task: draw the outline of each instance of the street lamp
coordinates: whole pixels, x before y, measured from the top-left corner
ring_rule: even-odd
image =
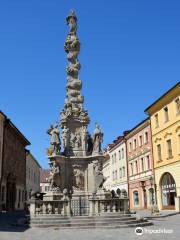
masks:
[[[154,196],[154,191],[153,186],[154,180],[152,176],[150,176],[149,181],[150,181],[151,189],[151,215],[153,214],[153,210],[154,208],[153,209],[154,205],[154,199],[153,194]]]

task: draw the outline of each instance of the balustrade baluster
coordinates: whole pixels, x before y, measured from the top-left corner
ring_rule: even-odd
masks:
[[[112,212],[116,212],[116,207],[115,200],[113,200],[112,203]]]
[[[107,212],[111,212],[111,202],[109,200],[107,203]]]
[[[52,214],[53,212],[52,203],[50,201],[48,205],[48,210],[49,214]]]

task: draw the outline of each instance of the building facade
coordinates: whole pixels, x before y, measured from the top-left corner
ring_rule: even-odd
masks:
[[[49,191],[50,189],[50,184],[49,180],[50,174],[50,170],[48,169],[41,169],[40,176],[40,192],[45,193]]]
[[[124,194],[128,194],[127,174],[127,169],[126,150],[126,145],[124,136],[119,136],[113,143],[108,145],[107,151],[109,155],[109,159],[104,163],[103,169],[103,173],[107,180],[104,184],[107,190],[114,190],[115,192],[120,190]]]
[[[0,206],[1,210],[7,210],[5,211],[14,210],[19,210],[24,209],[25,201],[26,179],[26,146],[30,144],[29,142],[23,135],[16,127],[6,116],[4,113],[0,112],[1,144],[1,169],[0,188],[1,192],[0,201]]]
[[[41,167],[38,162],[35,158],[30,151],[26,151],[26,200],[28,201],[30,197],[32,191],[35,192],[39,192],[40,190],[40,173]]]
[[[128,165],[128,175],[129,193],[130,209],[144,209],[151,208],[154,203],[155,199],[154,192],[154,187],[153,160],[152,153],[151,134],[150,119],[146,119],[133,128],[126,136],[127,157]]]
[[[103,187],[107,190],[111,190],[111,186],[110,171],[110,158],[108,153],[108,149],[109,147],[105,150],[104,154],[106,157],[104,162],[103,163],[103,167],[102,169],[103,175],[105,178],[106,179],[103,185]]]
[[[180,83],[177,84],[157,100],[150,106],[144,111],[149,114],[151,121],[154,162],[155,180],[157,188],[157,198],[158,206],[160,210],[165,209],[175,209],[180,211],[180,147]]]

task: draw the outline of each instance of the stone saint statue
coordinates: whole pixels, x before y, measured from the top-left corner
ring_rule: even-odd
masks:
[[[73,169],[73,185],[74,189],[83,189],[84,187],[84,176],[83,172],[80,168],[76,167]]]
[[[103,185],[106,180],[106,179],[103,175],[102,170],[102,166],[100,162],[96,161],[94,161],[94,175],[95,179],[96,191],[99,189],[103,188]]]
[[[77,28],[77,18],[74,11],[71,10],[69,14],[66,19],[66,21],[70,28],[69,33],[72,34],[76,34]]]
[[[59,155],[60,153],[60,148],[61,150],[60,146],[61,142],[60,141],[60,133],[58,128],[58,124],[57,123],[55,124],[53,125],[55,126],[51,125],[50,127],[47,131],[47,133],[51,136],[50,143],[52,146],[53,154]]]
[[[103,141],[103,134],[99,126],[100,125],[96,123],[95,129],[93,133],[93,154],[97,154],[101,152],[101,144]]]
[[[54,162],[53,161],[51,165],[50,178],[49,176],[50,188],[51,190],[56,187],[58,187],[57,180],[57,176],[61,175],[60,174],[60,169],[58,165],[57,165],[55,161]]]
[[[82,148],[85,152],[87,149],[87,128],[88,127],[84,126],[82,128],[81,139],[82,137]]]
[[[75,135],[74,143],[75,149],[79,149],[79,148],[81,145],[81,136],[79,132],[76,132]]]
[[[69,127],[68,129],[66,125],[65,125],[62,131],[62,134],[63,146],[65,150],[69,145]]]

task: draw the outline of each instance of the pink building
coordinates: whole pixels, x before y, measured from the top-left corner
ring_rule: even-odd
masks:
[[[154,193],[154,184],[153,163],[152,150],[151,135],[151,131],[150,122],[149,118],[143,121],[136,126],[127,134],[126,138],[127,142],[126,146],[127,150],[128,174],[129,199],[130,201],[130,209],[142,209],[151,208],[155,202]]]

